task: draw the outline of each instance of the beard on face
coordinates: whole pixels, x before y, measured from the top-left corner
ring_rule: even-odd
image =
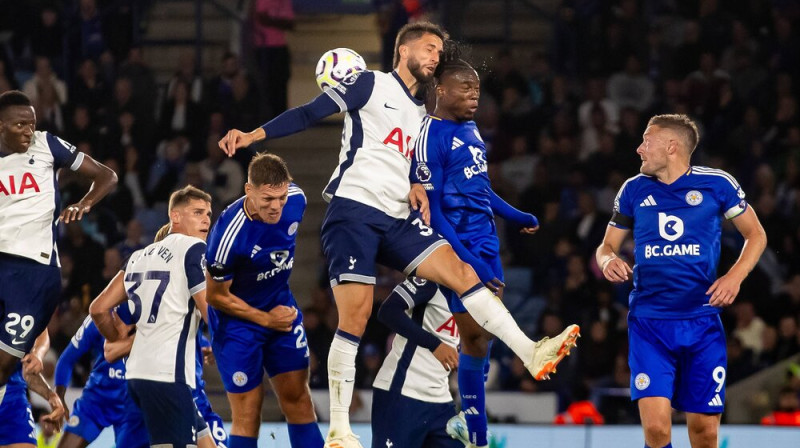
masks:
[[[407,67],[416,80],[422,84],[426,84],[430,83],[433,79],[433,72],[429,75],[424,72],[422,67],[418,60],[412,57],[407,61]]]

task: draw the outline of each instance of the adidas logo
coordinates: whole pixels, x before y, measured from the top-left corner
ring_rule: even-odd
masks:
[[[474,407],[467,408],[469,409],[464,410],[464,413],[468,415],[479,415],[479,414],[478,410]]]
[[[645,200],[640,203],[640,207],[654,206],[658,204],[657,203],[653,197],[652,195],[648,195],[648,196]]]
[[[456,149],[464,144],[465,143],[456,137],[454,137],[452,143],[451,150],[455,150]]]
[[[717,393],[712,400],[708,402],[708,405],[711,406],[723,406],[723,403],[721,399],[719,394]]]
[[[259,247],[261,246],[255,245],[251,253],[251,259],[263,248]]]

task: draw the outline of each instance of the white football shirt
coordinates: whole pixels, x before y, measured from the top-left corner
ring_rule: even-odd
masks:
[[[423,102],[413,97],[403,82],[395,72],[364,71],[351,75],[336,87],[325,91],[338,105],[341,111],[346,112],[339,163],[323,193],[324,198],[328,201],[334,196],[348,198],[378,209],[395,218],[404,219],[408,216],[409,173],[414,143],[420,130],[421,122],[426,113]]]
[[[200,239],[180,234],[170,234],[160,242],[154,243],[132,254],[125,268],[125,286],[129,299],[129,305],[132,309],[132,320],[136,325],[136,336],[127,363],[126,379],[141,379],[164,382],[184,383],[195,389],[195,350],[196,336],[200,314],[195,305],[192,295],[205,289],[204,258],[206,243]]]
[[[453,401],[449,388],[448,379],[450,374],[434,356],[430,350],[410,343],[404,336],[396,335],[392,343],[392,347],[374,381],[373,387],[387,391],[398,390],[404,396],[425,402],[442,403]],[[443,342],[455,348],[459,345],[460,339],[456,324],[445,297],[438,288],[433,298],[428,302],[414,307],[414,297],[418,287],[425,285],[426,281],[421,279],[407,280],[395,288],[394,292],[400,294],[412,308],[405,311],[425,330],[435,335]]]
[[[57,182],[57,171],[62,167],[67,167],[75,172],[84,160],[84,154],[77,151],[75,146],[47,132],[35,131],[30,146],[25,153],[0,154],[0,252],[30,259],[45,265],[60,266],[56,245],[58,216],[61,208],[61,200]]]

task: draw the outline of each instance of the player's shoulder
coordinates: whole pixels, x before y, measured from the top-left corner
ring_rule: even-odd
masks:
[[[223,210],[218,219],[218,222],[223,222],[230,221],[240,214],[244,214],[244,208],[243,204],[246,197],[247,196],[243,196],[238,199],[230,204]]]
[[[737,180],[730,174],[724,170],[702,166],[691,166],[691,174],[696,176],[697,181],[709,183],[722,186],[728,186],[738,190],[740,186]]]
[[[375,84],[378,80],[377,76],[383,72],[368,70],[356,72],[346,77],[337,85],[332,89],[340,95],[346,95],[351,90],[355,90],[361,92],[369,92],[371,93]]]
[[[306,205],[307,201],[305,194],[301,187],[295,183],[291,183],[289,187],[288,194],[287,205],[292,204],[301,204],[304,206]]]
[[[172,233],[165,238],[162,242],[171,246],[179,247],[183,249],[188,249],[195,245],[199,243],[205,246],[206,242],[202,239],[197,237],[183,234],[179,233]]]
[[[625,180],[620,188],[620,193],[625,193],[627,194],[636,192],[636,191],[646,187],[652,185],[654,179],[650,176],[640,173]]]

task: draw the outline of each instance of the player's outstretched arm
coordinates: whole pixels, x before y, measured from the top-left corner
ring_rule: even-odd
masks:
[[[221,150],[231,157],[240,149],[267,138],[278,138],[296,133],[306,129],[320,120],[332,114],[340,112],[339,106],[327,93],[323,93],[305,105],[289,109],[262,126],[246,133],[236,129],[230,130],[218,143]]]
[[[208,272],[206,276],[207,287],[206,297],[208,304],[218,310],[235,317],[253,322],[264,327],[286,332],[291,331],[292,325],[297,316],[297,309],[280,305],[267,312],[262,311],[249,305],[243,300],[229,291],[233,280],[221,281],[214,280]]]
[[[91,208],[111,191],[116,185],[118,180],[115,172],[108,167],[98,162],[88,155],[84,155],[83,161],[77,170],[79,174],[93,181],[88,192],[79,202],[67,206],[61,213],[60,218],[63,222],[68,223],[74,220],[81,220],[84,214],[89,212]]]
[[[767,242],[766,234],[752,207],[748,207],[743,213],[732,219],[734,225],[744,238],[744,245],[738,259],[726,274],[716,280],[709,288],[705,294],[712,294],[708,303],[712,306],[727,306],[732,304],[738,294],[742,282],[756,265],[766,246]]]
[[[622,244],[630,231],[626,229],[622,229],[609,225],[607,228],[603,241],[597,249],[596,254],[596,262],[601,269],[605,278],[611,282],[618,283],[628,281],[633,272],[630,266],[623,260],[617,257]]]
[[[125,337],[127,333],[120,329],[123,328],[118,324],[119,318],[114,311],[115,307],[127,299],[123,278],[125,273],[120,270],[117,274],[106,287],[90,305],[89,310],[92,319],[100,332],[106,340],[113,342]]]

